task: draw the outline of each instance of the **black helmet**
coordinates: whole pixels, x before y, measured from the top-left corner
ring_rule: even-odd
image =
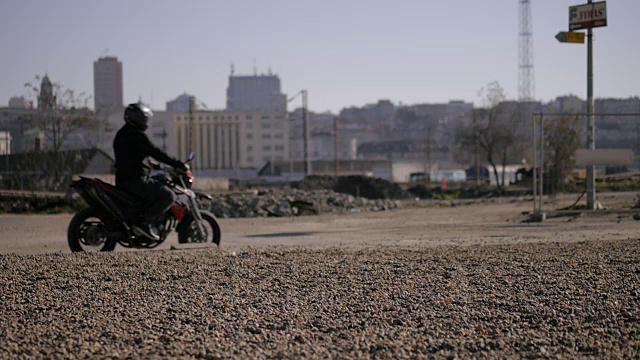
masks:
[[[124,118],[125,122],[133,126],[139,130],[144,131],[148,128],[148,124],[149,120],[153,115],[152,110],[145,105],[141,103],[133,103],[129,104],[124,113]]]

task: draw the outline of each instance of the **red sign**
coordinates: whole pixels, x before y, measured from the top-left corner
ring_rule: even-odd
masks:
[[[569,31],[607,26],[606,5],[606,1],[574,6],[569,7]]]

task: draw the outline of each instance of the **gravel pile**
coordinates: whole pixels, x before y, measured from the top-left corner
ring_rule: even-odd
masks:
[[[33,256],[0,255],[0,357],[75,358],[115,357],[290,358],[350,358],[483,357],[637,358],[640,350],[640,240],[624,241],[401,249],[389,248],[354,251],[286,249],[246,250],[235,253],[220,250],[123,252],[106,254],[57,254]]]
[[[272,216],[279,217],[288,216],[311,215],[326,213],[338,213],[372,211],[381,211],[395,209],[400,207],[400,201],[379,199],[373,200],[327,190],[316,190],[308,191],[296,189],[282,190],[276,190],[272,189],[255,193],[240,193],[221,195],[213,195],[214,199],[210,204],[203,204],[210,209],[217,217],[224,218],[265,217]]]

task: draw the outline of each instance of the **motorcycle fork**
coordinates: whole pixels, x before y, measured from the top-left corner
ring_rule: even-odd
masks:
[[[195,195],[194,191],[189,190],[188,197],[189,199],[190,211],[195,219],[198,230],[198,235],[202,238],[206,237],[204,231],[202,224],[203,219],[200,212]],[[182,178],[180,178],[181,185],[185,189],[187,189]]]

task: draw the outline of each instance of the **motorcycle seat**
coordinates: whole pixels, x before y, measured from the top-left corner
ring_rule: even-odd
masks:
[[[116,186],[107,183],[103,183],[110,189],[110,194],[118,200],[126,202],[126,203],[135,204],[143,202],[143,200],[136,195]]]

